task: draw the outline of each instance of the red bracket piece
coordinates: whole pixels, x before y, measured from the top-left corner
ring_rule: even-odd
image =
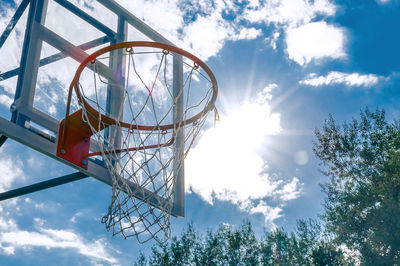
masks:
[[[90,145],[90,138],[93,133],[87,123],[82,121],[82,110],[78,110],[78,111],[72,114],[68,117],[67,124],[65,123],[66,119],[62,120],[59,127],[59,131],[57,147],[57,156],[74,164],[84,169],[88,170],[88,157]]]

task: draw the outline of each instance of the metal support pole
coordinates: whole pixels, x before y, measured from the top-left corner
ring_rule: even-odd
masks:
[[[35,91],[38,71],[39,65],[42,42],[37,30],[39,26],[44,25],[47,11],[48,0],[31,0],[23,47],[20,66],[21,70],[18,77],[16,93],[15,94],[15,101],[18,101],[22,105],[32,107],[33,105],[33,99]],[[25,115],[19,115],[17,110],[14,110],[12,117],[12,121],[17,123],[22,126],[25,126],[25,121],[29,120]]]
[[[107,114],[120,121],[122,121],[123,117],[123,113],[125,93],[124,89],[125,77],[125,67],[126,63],[125,61],[125,57],[122,50],[118,49],[110,52],[110,56],[109,63],[111,69],[112,69],[114,81],[112,83],[117,84],[117,86],[109,84],[107,88],[106,110]],[[112,127],[106,129],[104,134],[106,139],[109,139],[110,143],[113,143],[114,149],[118,149],[121,147],[122,135],[121,130],[114,126],[110,126]],[[127,37],[127,24],[124,18],[120,16],[118,17],[117,34],[115,40],[110,44],[113,44],[126,41]]]
[[[1,193],[0,194],[0,201],[6,200],[12,198],[20,196],[39,191],[64,184],[82,179],[88,177],[87,175],[79,172],[75,172],[77,173],[70,174],[60,177],[41,182],[20,188]]]
[[[124,88],[125,80],[125,71],[126,67],[125,56],[122,49],[110,51],[109,67],[112,69],[114,81],[107,86],[106,110],[107,114],[119,121],[123,121],[123,114],[125,94]],[[107,139],[111,145],[111,149],[120,149],[122,145],[122,129],[114,125],[105,129],[104,136]],[[127,37],[127,29],[128,29],[126,21],[122,16],[118,16],[117,33],[114,40],[110,43],[113,44],[126,41]],[[120,163],[119,165],[120,156],[113,156],[112,160],[115,167],[120,171]]]
[[[185,130],[184,126],[176,127],[175,128],[174,156],[174,175],[175,179],[174,190],[174,200],[173,204],[172,213],[174,216],[181,217],[185,217],[185,204],[184,200],[185,196],[184,164],[185,135]],[[184,120],[183,117],[184,114],[183,109],[184,98],[183,91],[183,63],[182,56],[178,55],[174,55],[173,62],[173,92],[174,102],[175,102],[173,111],[174,113],[174,124],[178,123]]]

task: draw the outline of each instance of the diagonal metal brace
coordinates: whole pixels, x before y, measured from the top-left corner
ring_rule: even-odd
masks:
[[[1,48],[16,25],[18,21],[22,15],[26,8],[30,0],[24,0],[19,6],[10,21],[6,28],[0,37],[0,48]]]
[[[20,188],[12,190],[6,192],[0,193],[0,201],[1,201],[35,192],[60,185],[75,181],[89,177],[89,176],[80,172],[76,172],[76,173],[65,175],[61,177],[56,178],[45,181],[30,185]]]

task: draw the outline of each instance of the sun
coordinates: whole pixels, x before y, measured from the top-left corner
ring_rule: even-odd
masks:
[[[272,113],[270,103],[271,98],[270,91],[266,89],[258,94],[255,98],[234,105],[230,104],[230,108],[225,108],[226,112],[221,115],[219,123],[203,132],[196,146],[192,148],[185,160],[185,174],[187,182],[187,191],[193,191],[198,194],[205,200],[212,204],[214,194],[219,200],[229,200],[235,202],[243,202],[251,198],[263,198],[275,187],[262,173],[265,164],[262,156],[261,147],[269,135],[279,134],[281,130],[280,123],[280,114]]]

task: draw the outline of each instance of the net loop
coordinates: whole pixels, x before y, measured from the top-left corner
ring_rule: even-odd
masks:
[[[128,47],[124,49],[126,50],[126,52],[130,54],[134,54],[134,49],[132,47]]]

